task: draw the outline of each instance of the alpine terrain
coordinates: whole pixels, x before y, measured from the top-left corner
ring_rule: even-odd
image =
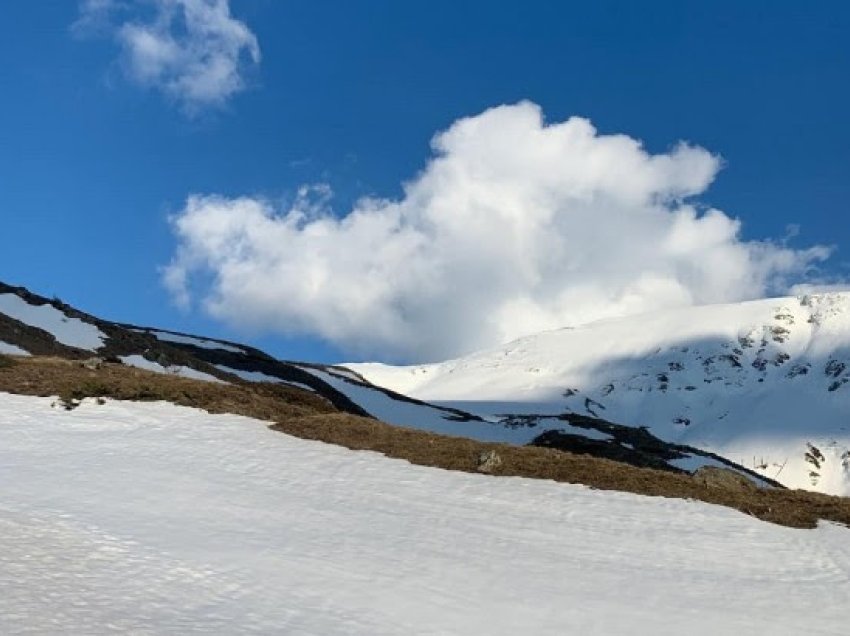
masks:
[[[401,368],[373,364],[327,365],[279,360],[246,345],[103,320],[19,287],[0,285],[0,633],[65,633],[448,634],[587,634],[844,633],[850,598],[850,500],[821,493],[847,494],[848,296],[829,295],[690,309],[539,334],[499,349],[440,364]]]
[[[347,366],[374,383],[413,397],[489,417],[542,429],[555,428],[552,417],[586,415],[645,429],[665,441],[688,445],[717,454],[787,486],[846,496],[850,495],[850,293],[829,293],[722,305],[684,308],[601,322],[529,336],[501,347],[438,364],[398,367],[375,364],[352,364]]]
[[[644,429],[621,425],[616,419],[590,412],[571,413],[568,409],[549,409],[541,416],[521,404],[507,411],[481,408],[480,404],[447,405],[404,395],[410,387],[386,388],[394,383],[373,377],[375,369],[387,370],[373,365],[338,366],[278,360],[258,350],[239,344],[106,321],[79,311],[58,300],[49,300],[25,290],[0,283],[0,353],[19,355],[50,355],[82,360],[94,356],[125,366],[173,376],[216,382],[270,382],[313,393],[344,413],[375,418],[399,426],[490,442],[553,447],[608,458],[634,465],[688,474],[706,466],[729,468],[757,484],[775,484],[776,482],[719,455],[678,443],[670,443]]]

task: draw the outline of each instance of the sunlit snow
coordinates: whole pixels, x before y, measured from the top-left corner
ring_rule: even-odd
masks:
[[[453,473],[285,436],[255,420],[156,403],[85,402],[73,411],[50,407],[53,399],[0,395],[0,537],[0,633],[134,633],[377,634],[533,634],[537,636],[573,634],[804,634],[808,636],[846,634],[850,595],[850,530],[826,523],[816,530],[797,530],[770,525],[729,509],[679,500],[642,497],[544,481]]]
[[[56,340],[64,345],[93,351],[103,346],[106,335],[99,330],[96,326],[68,316],[51,305],[31,305],[16,294],[0,294],[0,312],[23,323],[43,330],[53,335]]]
[[[834,293],[671,310],[536,334],[496,348],[438,364],[402,367],[373,364],[346,365],[373,383],[413,397],[483,415],[501,413],[578,414],[595,416],[619,424],[646,426],[659,438],[714,452],[788,486],[850,496],[850,293]]]

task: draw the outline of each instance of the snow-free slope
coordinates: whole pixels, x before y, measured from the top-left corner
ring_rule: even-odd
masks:
[[[834,293],[673,310],[602,322],[530,336],[501,347],[440,364],[403,367],[356,363],[347,366],[374,383],[423,400],[454,406],[484,416],[579,413],[597,416],[616,423],[647,427],[657,436],[712,451],[792,487],[812,489],[833,494],[850,495],[850,294]]]
[[[289,437],[267,429],[263,422],[168,405],[87,401],[71,412],[51,407],[52,399],[0,394],[0,537],[0,633],[97,633],[416,634],[763,634],[843,635],[850,606],[850,543],[847,529],[827,523],[815,530],[795,530],[764,523],[728,509],[691,502],[605,492],[551,482],[453,473]]]

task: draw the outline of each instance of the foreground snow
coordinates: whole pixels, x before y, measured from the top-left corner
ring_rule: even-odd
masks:
[[[376,364],[346,365],[373,383],[422,400],[456,407],[479,415],[580,413],[627,425],[645,425],[659,438],[708,450],[786,485],[850,497],[850,292],[671,310],[532,335],[500,347],[439,364],[399,367]]]
[[[603,492],[549,482],[450,473],[269,432],[262,422],[166,405],[86,401],[72,412],[50,407],[53,400],[0,394],[0,590],[0,633],[171,633],[384,634],[808,634],[845,634],[850,600],[850,531],[830,524],[811,531],[775,527],[726,509],[703,504]]]

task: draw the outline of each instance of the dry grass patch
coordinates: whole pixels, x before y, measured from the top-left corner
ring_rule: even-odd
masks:
[[[178,405],[201,408],[211,413],[234,413],[269,421],[279,421],[286,418],[313,414],[334,412],[334,408],[323,399],[308,392],[283,385],[269,384],[222,384],[199,381],[166,374],[159,374],[118,364],[104,364],[98,369],[85,369],[79,361],[35,357],[31,358],[16,358],[11,366],[0,367],[0,391],[33,396],[58,396],[68,405],[87,397],[106,397],[121,400],[150,401],[167,401]]]
[[[603,490],[615,490],[645,495],[691,499],[730,507],[766,521],[799,528],[812,528],[822,519],[850,525],[850,499],[828,496],[810,492],[775,489],[740,489],[709,486],[690,476],[634,466],[606,459],[537,447],[519,447],[445,436],[393,426],[375,420],[337,412],[323,399],[306,391],[274,384],[217,384],[148,372],[117,364],[106,364],[95,370],[85,369],[79,362],[48,358],[10,358],[0,355],[0,391],[29,395],[48,396],[58,395],[68,402],[87,397],[106,397],[124,400],[165,400],[179,405],[201,408],[213,413],[233,413],[274,422],[271,428],[297,437],[340,445],[351,449],[372,451],[420,465],[476,473],[481,454],[494,449],[502,462],[494,471],[496,475],[536,478],[580,484]]]
[[[644,495],[691,499],[730,507],[766,521],[797,528],[813,528],[821,518],[850,526],[850,499],[797,490],[771,489],[738,490],[707,486],[689,475],[638,467],[606,459],[537,447],[524,447],[478,442],[474,440],[437,435],[421,431],[400,428],[376,421],[338,413],[295,418],[276,424],[271,428],[299,437],[331,443],[357,450],[371,450],[416,464],[466,472],[477,472],[479,456],[494,449],[503,462],[495,471],[498,475],[537,478],[584,485],[603,490],[614,490]]]

